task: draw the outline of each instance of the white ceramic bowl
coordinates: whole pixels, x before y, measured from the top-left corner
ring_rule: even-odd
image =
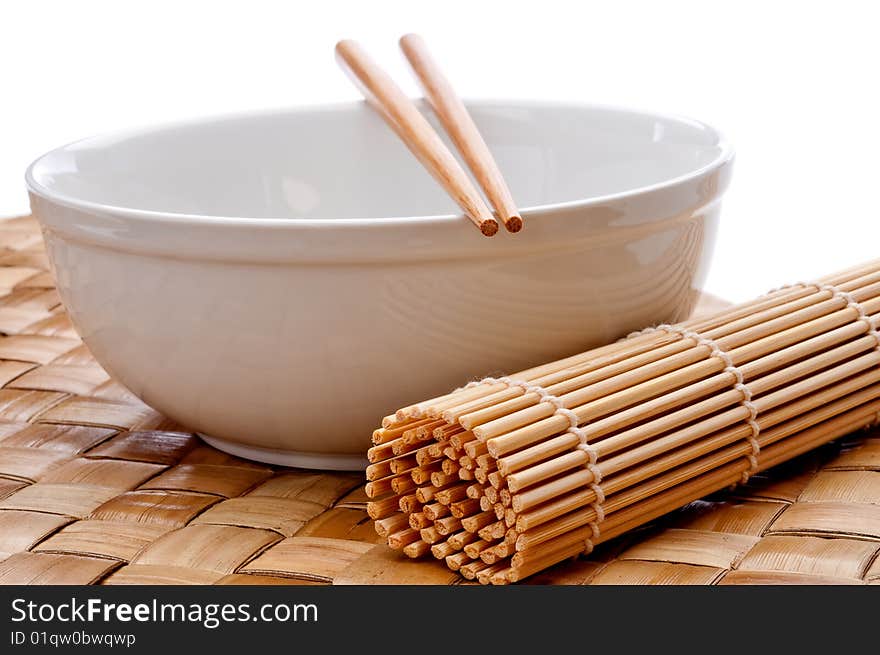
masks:
[[[499,102],[471,104],[473,115],[500,164],[526,221],[522,233],[485,238],[468,222],[407,151],[364,104],[279,111],[197,121],[87,139],[53,151],[37,160],[26,172],[32,207],[41,224],[62,298],[79,333],[102,366],[149,405],[206,436],[208,442],[231,453],[278,464],[339,469],[358,468],[380,417],[403,405],[437,395],[483,374],[511,372],[577,352],[651,323],[680,320],[689,313],[707,269],[733,153],[714,129],[691,120],[601,107]]]

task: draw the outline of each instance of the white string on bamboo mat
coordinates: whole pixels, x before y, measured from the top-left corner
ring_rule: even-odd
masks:
[[[876,344],[876,348],[880,351],[880,334],[869,316],[860,302],[855,299],[851,292],[847,292],[832,284],[817,282],[804,282],[800,281],[770,290],[766,295],[779,291],[791,288],[798,287],[806,288],[813,287],[820,291],[827,291],[831,292],[833,298],[837,297],[846,301],[846,308],[852,308],[856,310],[858,314],[857,320],[866,324],[868,328],[867,334],[874,337]],[[880,425],[880,412],[878,412],[875,417],[874,421],[868,427]]]
[[[749,412],[748,424],[752,432],[749,441],[752,451],[748,458],[750,462],[750,470],[743,473],[742,482],[745,483],[758,469],[757,458],[760,452],[760,445],[757,440],[760,433],[760,427],[757,423],[757,410],[752,401],[752,394],[744,382],[742,373],[733,363],[728,353],[724,352],[712,339],[707,338],[692,330],[675,325],[661,324],[630,333],[623,340],[659,331],[676,333],[685,338],[692,338],[697,344],[709,347],[712,355],[722,360],[726,365],[724,371],[732,373],[737,381],[733,388],[739,391],[743,398],[741,403]],[[813,287],[820,291],[828,291],[835,297],[843,299],[846,303],[846,307],[855,309],[858,314],[858,320],[865,323],[868,328],[868,334],[874,337],[878,349],[880,349],[880,334],[861,304],[850,293],[831,284],[816,282],[796,282],[770,290],[767,295],[790,288],[799,287]]]
[[[877,348],[880,349],[880,334],[869,316],[860,302],[855,299],[852,293],[841,289],[835,285],[817,282],[796,282],[772,290],[767,293],[771,293],[789,288],[800,287],[806,288],[813,287],[820,291],[828,291],[832,294],[832,298],[842,298],[846,303],[846,308],[852,308],[856,310],[858,314],[858,321],[864,322],[868,328],[868,334],[874,337],[877,344]]]
[[[603,507],[605,500],[605,495],[601,486],[602,474],[597,465],[598,456],[594,447],[589,444],[585,427],[579,427],[580,420],[575,412],[565,407],[563,402],[559,397],[555,396],[542,387],[524,380],[510,378],[505,376],[497,378],[493,377],[487,377],[477,381],[470,382],[462,389],[466,389],[485,384],[504,384],[510,387],[519,387],[526,393],[530,392],[538,395],[542,402],[548,402],[555,406],[553,416],[559,415],[564,417],[570,422],[566,432],[575,435],[580,444],[576,447],[586,453],[588,460],[585,466],[593,476],[593,481],[589,486],[596,496],[596,500],[591,505],[596,514],[596,520],[589,524],[592,530],[592,537],[585,540],[585,553],[589,554],[593,549],[593,542],[598,538],[600,533],[598,524],[604,521],[605,515]]]
[[[760,427],[757,421],[757,408],[752,401],[752,392],[744,382],[744,377],[741,371],[734,363],[730,355],[718,345],[716,341],[690,329],[677,325],[661,324],[632,333],[626,337],[639,336],[657,331],[679,334],[684,339],[692,339],[697,345],[709,348],[711,357],[715,357],[721,360],[725,365],[723,372],[732,374],[735,381],[733,389],[739,392],[741,396],[740,405],[748,411],[749,416],[746,422],[752,432],[747,439],[752,451],[747,456],[750,466],[748,470],[743,472],[741,481],[744,485],[752,475],[758,471],[758,457],[760,453],[760,445],[758,439],[760,432]]]

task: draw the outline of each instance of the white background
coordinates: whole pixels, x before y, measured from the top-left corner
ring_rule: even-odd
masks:
[[[624,105],[690,115],[720,127],[736,147],[738,156],[708,290],[741,301],[781,283],[815,276],[880,255],[880,211],[876,197],[880,182],[880,35],[871,2],[808,3],[804,2],[562,2],[400,1],[224,2],[3,1],[0,12],[0,217],[28,211],[22,176],[27,163],[50,148],[98,132],[158,121],[254,108],[317,103],[359,97],[334,63],[332,47],[340,37],[357,38],[415,94],[416,88],[397,50],[396,39],[408,30],[422,33],[463,96],[575,100]]]

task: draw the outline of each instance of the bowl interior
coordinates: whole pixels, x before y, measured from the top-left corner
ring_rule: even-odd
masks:
[[[459,213],[452,202],[383,123],[364,103],[325,108],[299,109],[204,120],[86,139],[54,151],[38,160],[31,169],[32,181],[54,194],[73,200],[123,208],[183,214],[268,218],[337,219],[448,215]],[[472,115],[493,152],[520,207],[524,208],[618,194],[666,182],[699,170],[721,157],[726,149],[718,132],[703,124],[683,119],[599,107],[505,103],[470,103]]]

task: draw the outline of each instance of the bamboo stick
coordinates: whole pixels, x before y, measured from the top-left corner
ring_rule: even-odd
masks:
[[[419,449],[416,453],[417,466],[425,467],[436,461],[444,459],[443,450],[447,442],[440,442],[429,445],[427,448]]]
[[[436,521],[441,518],[450,514],[450,511],[448,506],[440,504],[439,502],[435,502],[423,507],[423,513],[426,518],[431,521]]]
[[[474,535],[475,540],[465,545],[464,552],[472,559],[478,559],[482,551],[493,546],[493,544],[483,540]]]
[[[432,502],[437,491],[437,487],[432,484],[428,484],[428,485],[417,487],[414,494],[411,495],[417,503],[424,505]]]
[[[430,548],[429,544],[424,541],[415,541],[402,548],[404,554],[409,557],[415,559],[423,556],[429,552]]]
[[[383,538],[387,537],[391,534],[403,529],[408,525],[408,517],[402,513],[397,513],[388,517],[381,519],[375,521],[374,526],[378,535]]]
[[[476,560],[460,567],[459,572],[467,579],[472,580],[476,578],[481,571],[489,568],[490,567],[480,560]]]
[[[367,503],[367,514],[374,520],[383,519],[391,515],[398,510],[398,498],[395,496],[390,496],[386,498],[372,501]]]
[[[434,522],[435,527],[441,535],[447,536],[462,528],[462,522],[460,518],[452,516],[449,516],[439,519]]]
[[[432,545],[442,540],[443,537],[435,526],[429,525],[419,530],[419,534],[422,541],[429,545]]]
[[[449,556],[457,552],[457,549],[453,548],[448,541],[443,542],[439,542],[430,547],[430,550],[433,556],[437,559],[445,559]]]
[[[401,511],[408,513],[416,512],[422,505],[416,494],[406,494],[398,498],[398,506]],[[369,510],[369,504],[368,506],[368,512]]]
[[[445,505],[449,505],[457,501],[462,501],[467,495],[467,484],[457,484],[438,491],[435,495],[437,501]]]
[[[478,535],[469,532],[465,530],[463,530],[449,536],[447,540],[455,550],[462,550],[467,545],[478,539]]]
[[[450,570],[457,571],[464,565],[472,561],[472,559],[465,552],[457,552],[446,557],[445,562]]]
[[[394,440],[400,437],[408,430],[428,423],[431,419],[421,419],[406,423],[397,427],[391,428],[381,428],[374,431],[372,440],[375,445],[380,445]]]
[[[403,475],[392,478],[391,483],[392,491],[397,494],[404,494],[415,489],[416,485],[412,480],[411,476],[407,475]],[[370,497],[375,497],[370,492],[368,487],[367,494]]]
[[[426,517],[423,511],[409,513],[409,524],[413,529],[420,530],[428,527],[433,523],[430,519]]]
[[[408,527],[392,534],[388,538],[388,545],[397,550],[402,550],[407,545],[416,541],[420,538],[418,531]]]

